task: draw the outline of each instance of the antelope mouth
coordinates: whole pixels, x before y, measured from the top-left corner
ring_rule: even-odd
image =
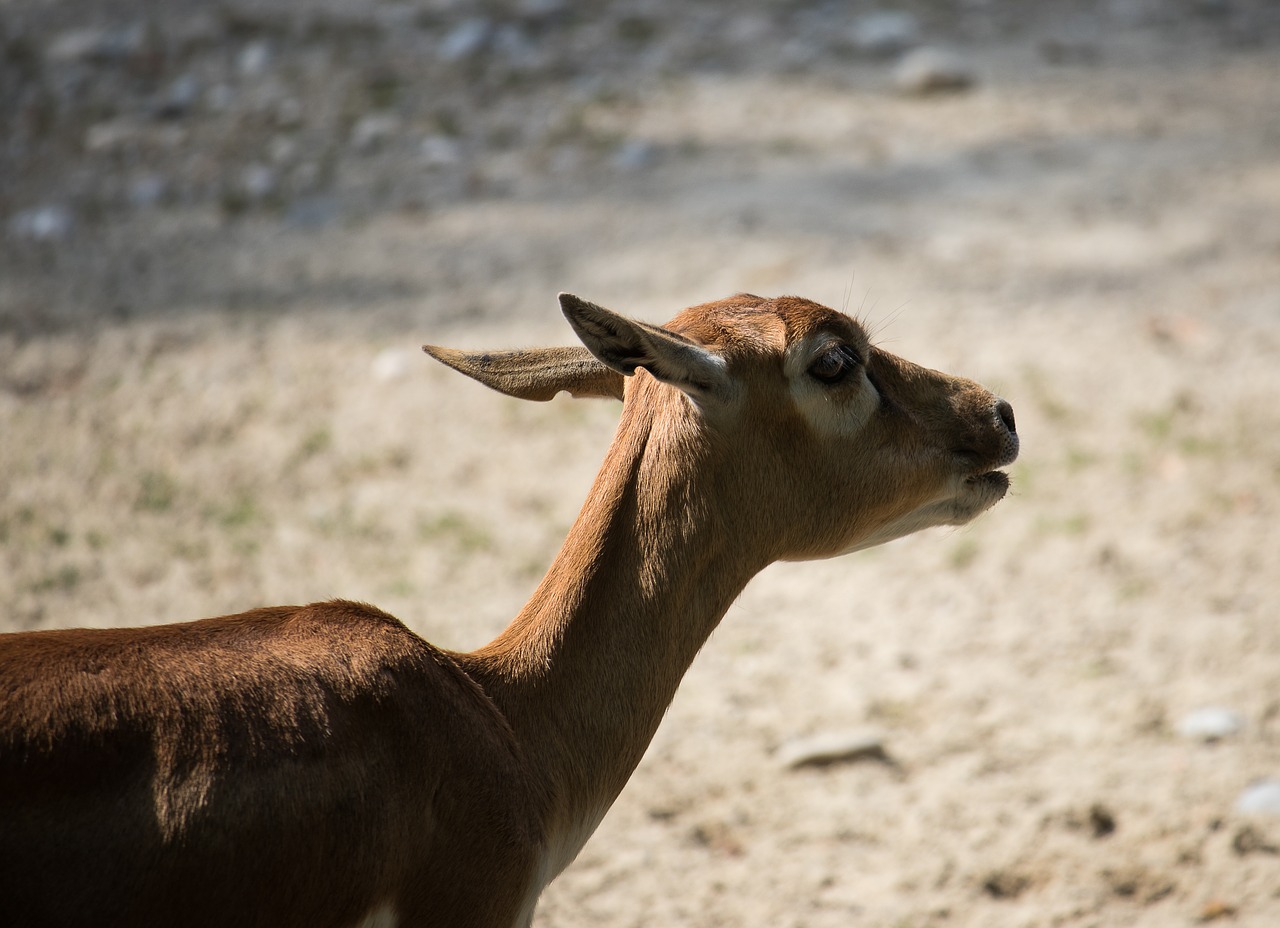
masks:
[[[982,491],[998,493],[1001,498],[1006,494],[1010,486],[1010,479],[1006,471],[994,470],[965,478],[965,485]]]

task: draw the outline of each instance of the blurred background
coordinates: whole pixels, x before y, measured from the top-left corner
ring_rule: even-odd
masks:
[[[1024,446],[1011,497],[968,529],[931,532],[835,562],[775,566],[755,581],[699,657],[640,770],[581,858],[547,893],[536,926],[1135,926],[1280,924],[1280,82],[1280,5],[1264,0],[835,3],[515,0],[398,2],[5,0],[0,22],[0,628],[143,624],[337,596],[374,601],[441,646],[473,648],[497,633],[533,588],[575,514],[617,421],[610,402],[518,404],[449,373],[417,351],[422,342],[481,348],[570,343],[554,297],[562,289],[650,321],[737,291],[799,294],[857,314],[895,354],[981,380],[1014,403]],[[803,763],[808,738],[846,739],[847,760],[818,767]]]

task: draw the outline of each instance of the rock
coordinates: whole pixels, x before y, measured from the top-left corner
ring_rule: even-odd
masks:
[[[201,86],[197,78],[191,74],[184,74],[172,83],[156,107],[156,116],[163,119],[177,119],[186,116],[199,101],[201,94]]]
[[[269,68],[273,56],[272,45],[266,40],[259,39],[249,43],[239,53],[236,60],[236,69],[241,76],[251,78],[263,75]]]
[[[878,734],[863,732],[829,732],[790,740],[779,747],[776,756],[779,763],[790,770],[810,766],[825,766],[829,764],[870,760],[889,764],[893,763],[884,746],[883,740]]]
[[[145,133],[139,124],[128,118],[118,118],[94,124],[86,130],[84,144],[86,151],[97,153],[121,151],[131,145],[141,142]]]
[[[905,11],[879,11],[860,16],[853,22],[849,36],[854,49],[865,55],[887,58],[901,53],[919,44],[920,40],[920,23],[913,14]]]
[[[126,26],[114,28],[88,28],[76,29],[61,33],[46,47],[45,54],[47,59],[55,63],[73,63],[80,62],[107,63],[127,60],[140,53],[146,44],[147,32],[145,23],[137,22]]]
[[[1200,708],[1186,715],[1177,723],[1176,730],[1182,737],[1205,742],[1214,742],[1239,733],[1244,725],[1244,719],[1239,713],[1227,708],[1210,706]]]
[[[165,178],[158,174],[149,174],[136,178],[128,187],[128,199],[131,206],[140,209],[152,208],[162,202],[169,192],[169,185]]]
[[[893,82],[901,92],[917,95],[927,95],[960,91],[970,88],[975,82],[975,75],[967,62],[955,53],[935,47],[922,47],[909,52],[896,66],[893,73]]]
[[[435,134],[423,138],[419,146],[419,154],[424,164],[428,167],[444,167],[455,164],[461,161],[461,148],[455,140],[447,136]]]
[[[360,118],[353,127],[351,134],[351,144],[358,152],[367,153],[374,152],[401,130],[401,120],[394,115],[380,113],[366,115]]]
[[[334,197],[323,193],[299,198],[290,204],[285,216],[286,223],[295,228],[307,230],[319,229],[334,223],[342,217],[341,203]]]
[[[444,37],[438,48],[438,54],[444,61],[451,62],[463,61],[475,57],[486,49],[490,43],[494,32],[493,24],[487,18],[471,18],[460,23]]]
[[[1266,778],[1250,784],[1240,795],[1235,804],[1235,811],[1242,815],[1273,816],[1280,816],[1280,778]]]
[[[261,199],[267,197],[275,191],[277,184],[277,179],[274,171],[265,165],[255,164],[247,167],[242,177],[242,183],[245,190],[250,196],[256,199]]]
[[[617,149],[612,159],[615,167],[625,171],[639,171],[653,166],[657,162],[659,153],[657,147],[651,143],[643,140],[633,139],[625,142]]]
[[[38,207],[18,213],[11,218],[9,224],[10,233],[17,238],[41,242],[60,242],[69,238],[74,229],[75,222],[73,213],[65,206],[53,204]]]

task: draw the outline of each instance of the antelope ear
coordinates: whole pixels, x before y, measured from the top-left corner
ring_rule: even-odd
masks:
[[[600,362],[584,347],[547,348],[496,352],[469,352],[427,345],[422,349],[437,360],[501,393],[521,399],[547,401],[563,390],[576,397],[600,397],[621,399],[623,394],[623,378]]]
[[[563,313],[588,350],[607,367],[629,377],[639,368],[643,368],[656,378],[681,390],[696,400],[703,402],[727,397],[732,390],[724,359],[719,355],[667,329],[630,319],[568,293],[560,293],[559,299]]]

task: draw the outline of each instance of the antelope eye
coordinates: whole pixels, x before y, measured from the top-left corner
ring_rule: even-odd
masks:
[[[861,363],[861,359],[855,350],[847,345],[840,345],[831,348],[821,354],[811,365],[808,371],[811,376],[823,383],[834,384],[843,380]]]

